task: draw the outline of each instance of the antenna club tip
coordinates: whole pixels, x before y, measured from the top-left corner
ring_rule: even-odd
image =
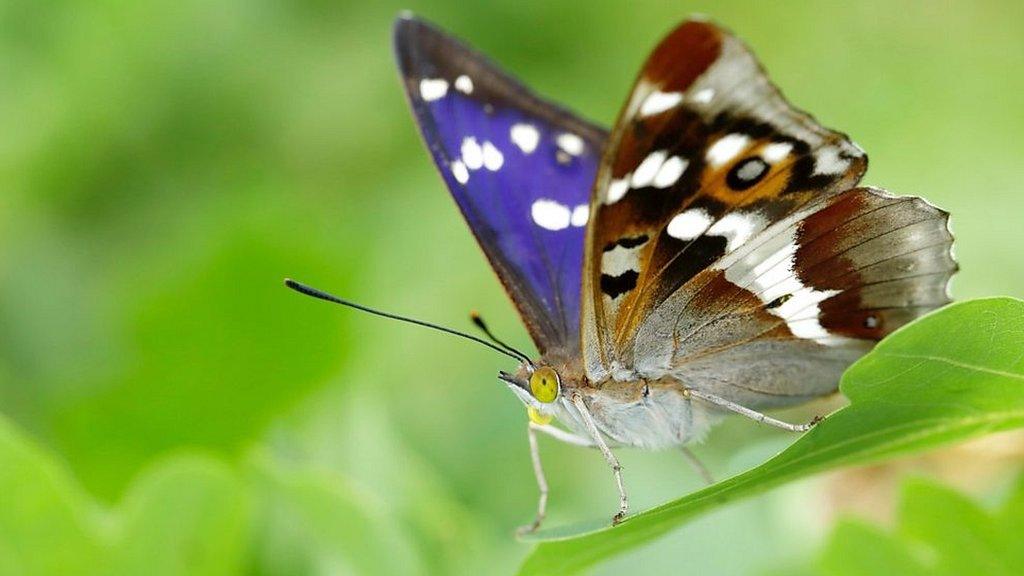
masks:
[[[484,331],[485,333],[489,331],[485,322],[482,317],[479,313],[475,311],[471,311],[470,316],[472,323]]]

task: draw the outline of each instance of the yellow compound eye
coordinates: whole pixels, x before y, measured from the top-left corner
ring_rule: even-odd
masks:
[[[546,366],[536,369],[530,377],[529,383],[532,395],[537,400],[543,403],[549,403],[554,402],[558,395],[559,389],[559,379],[557,373],[551,368]]]

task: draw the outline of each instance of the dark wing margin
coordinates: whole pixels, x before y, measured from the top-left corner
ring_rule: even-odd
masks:
[[[403,14],[394,24],[394,48],[406,92],[423,137],[444,180],[481,247],[520,314],[541,354],[556,349],[569,354],[578,349],[580,294],[584,231],[589,215],[590,192],[607,135],[603,129],[538,96],[482,56],[428,22]]]

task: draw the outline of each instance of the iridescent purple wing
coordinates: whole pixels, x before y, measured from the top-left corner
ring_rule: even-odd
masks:
[[[479,243],[521,315],[533,339],[542,353],[555,349],[568,353],[578,349],[580,293],[585,229],[589,211],[589,197],[607,132],[538,97],[483,57],[428,23],[405,15],[397,20],[394,33],[395,49],[404,84],[422,134],[440,172]]]

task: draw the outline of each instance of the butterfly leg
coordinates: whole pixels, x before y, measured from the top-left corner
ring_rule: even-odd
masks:
[[[744,416],[760,423],[766,424],[789,431],[796,432],[805,432],[811,428],[821,420],[821,417],[815,417],[811,422],[804,424],[792,424],[776,419],[723,398],[705,392],[692,389],[686,389],[685,394],[705,401],[725,409]]]
[[[530,449],[531,460],[539,491],[539,496],[537,512],[534,520],[531,524],[521,527],[517,530],[517,534],[521,535],[535,532],[540,526],[546,515],[546,510],[548,495],[548,486],[541,462],[535,428],[535,424],[531,421],[528,426],[528,438]]]
[[[681,450],[685,458],[688,462],[708,485],[714,484],[714,479],[706,465],[686,446],[682,446]]]
[[[606,461],[612,469],[620,496],[620,505],[618,513],[612,519],[613,526],[623,520],[628,512],[628,498],[624,486],[621,473],[622,467],[603,439],[580,393],[573,393],[571,401],[581,415],[588,430],[597,446],[601,451]]]

